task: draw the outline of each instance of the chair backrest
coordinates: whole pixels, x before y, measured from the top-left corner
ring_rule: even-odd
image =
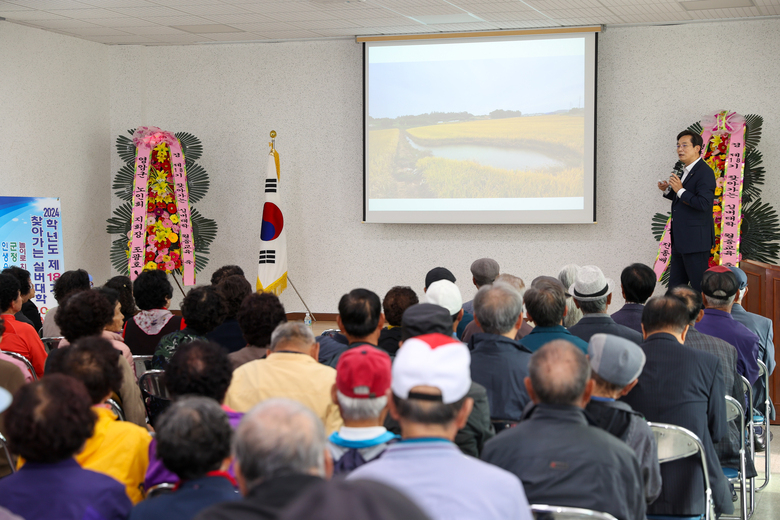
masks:
[[[125,417],[124,412],[122,408],[113,398],[109,398],[106,402],[110,407],[111,409],[117,416],[120,421],[125,421]]]
[[[139,385],[144,392],[151,396],[156,398],[170,400],[171,398],[166,387],[162,381],[164,370],[149,370],[143,374],[139,380]]]
[[[558,506],[538,504],[533,504],[531,507],[534,518],[538,520],[553,520],[580,519],[603,520],[617,520],[611,514],[587,509],[562,506]]]
[[[698,436],[689,430],[679,426],[669,424],[648,422],[650,427],[654,434],[657,444],[659,464],[677,460],[699,454],[704,479],[706,504],[705,520],[711,520],[712,496],[707,466],[705,450]]]
[[[157,496],[165,494],[173,493],[176,487],[175,483],[161,483],[151,487],[147,492],[146,497],[148,499]]]
[[[2,446],[7,461],[12,474],[16,472],[16,466],[11,455],[9,450],[7,446],[7,441],[1,432],[0,434],[0,443]]]
[[[3,349],[2,353],[11,357],[24,363],[31,375],[33,380],[39,380],[33,366],[27,358],[20,354],[16,352],[4,351]]]
[[[151,361],[153,357],[152,355],[133,355],[134,366],[136,375],[139,378],[145,373],[151,369]]]
[[[759,376],[762,377],[766,375],[767,371],[766,365],[760,360],[756,360],[759,368]]]
[[[54,349],[58,348],[59,344],[64,338],[65,340],[64,336],[57,336],[53,337],[42,337],[41,340],[48,352]]]
[[[726,405],[726,418],[728,422],[738,419],[744,420],[744,412],[742,407],[737,400],[727,394],[725,397]],[[740,431],[744,431],[744,424],[740,429]]]

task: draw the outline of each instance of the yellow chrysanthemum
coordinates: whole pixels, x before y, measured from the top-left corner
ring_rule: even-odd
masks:
[[[173,224],[177,224],[179,222],[179,218],[178,216],[174,214],[175,215],[171,215],[170,219]]]
[[[157,270],[157,265],[155,262],[151,261],[144,266],[144,270]]]

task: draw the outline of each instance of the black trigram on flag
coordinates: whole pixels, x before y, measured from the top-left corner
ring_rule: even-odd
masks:
[[[277,184],[278,182],[276,178],[267,178],[265,181],[265,193],[276,193],[277,191]]]
[[[259,252],[259,264],[275,264],[275,250],[264,250]]]

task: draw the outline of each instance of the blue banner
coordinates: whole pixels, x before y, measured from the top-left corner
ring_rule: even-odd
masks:
[[[64,273],[60,205],[60,198],[7,197],[0,197],[0,264],[5,268],[15,265],[30,272],[34,287],[35,295],[33,299],[39,309],[41,315],[45,315],[49,308],[58,305],[53,295],[53,284]]]

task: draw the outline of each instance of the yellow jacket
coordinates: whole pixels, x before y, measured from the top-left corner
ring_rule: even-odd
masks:
[[[297,401],[311,409],[323,421],[327,436],[339,429],[343,423],[338,407],[331,400],[331,388],[335,382],[336,374],[335,369],[321,364],[306,354],[282,352],[271,352],[266,359],[252,361],[238,367],[233,373],[232,381],[225,398],[224,404],[237,412],[247,412],[255,405],[269,398],[282,397]]]
[[[117,417],[111,410],[98,406],[92,408],[98,418],[95,425],[92,437],[87,440],[83,450],[74,457],[83,468],[106,474],[124,484],[128,496],[135,505],[143,499],[142,486],[149,461],[148,459],[149,445],[152,439],[148,431],[144,428],[128,422],[117,421]]]

